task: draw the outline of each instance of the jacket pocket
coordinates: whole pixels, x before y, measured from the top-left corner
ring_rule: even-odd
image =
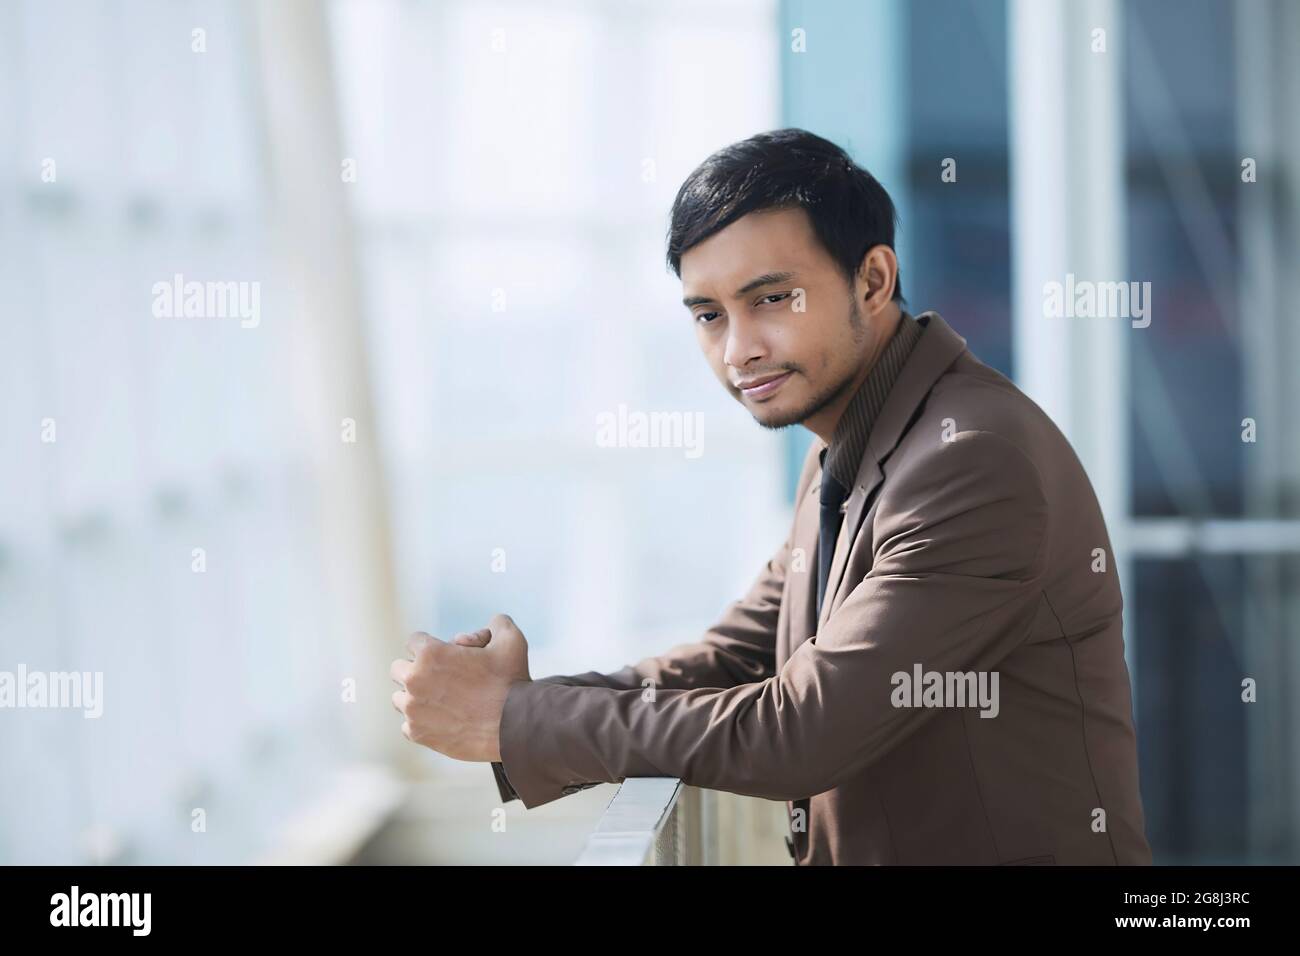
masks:
[[[1007,866],[1014,865],[1056,865],[1054,853],[1041,855],[1026,857],[1000,863],[999,865]]]

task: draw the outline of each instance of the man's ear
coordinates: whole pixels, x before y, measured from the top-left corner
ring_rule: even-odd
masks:
[[[856,291],[859,298],[869,310],[881,308],[892,300],[897,274],[897,260],[894,251],[885,244],[877,244],[867,251],[858,270]]]

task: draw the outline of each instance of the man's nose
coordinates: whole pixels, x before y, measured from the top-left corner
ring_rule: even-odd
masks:
[[[724,353],[724,361],[726,365],[739,369],[754,361],[763,359],[768,354],[763,341],[762,332],[754,318],[743,314],[734,314],[729,317],[729,322],[726,347]]]

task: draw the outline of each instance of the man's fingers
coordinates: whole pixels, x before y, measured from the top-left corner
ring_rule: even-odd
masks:
[[[446,643],[424,632],[414,632],[407,641],[407,649],[412,655],[413,659],[418,660],[422,652],[427,652],[435,646]]]
[[[513,620],[509,615],[502,613],[496,613],[489,621],[488,629],[491,636],[495,637],[512,632],[519,634],[521,633]]]
[[[405,714],[405,708],[411,698],[410,694],[403,690],[399,690],[392,693],[392,702],[394,709],[401,713]]]
[[[399,658],[393,661],[390,667],[390,676],[395,683],[404,688],[410,675],[412,669],[412,662],[408,660]]]
[[[482,628],[474,632],[458,634],[455,639],[456,644],[464,646],[484,647],[491,641],[491,631],[487,628]]]

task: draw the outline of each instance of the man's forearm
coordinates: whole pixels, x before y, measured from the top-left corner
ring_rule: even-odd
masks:
[[[554,675],[537,679],[538,682],[552,683],[573,686],[607,687],[611,689],[628,690],[640,687],[643,676],[630,666],[611,673],[604,673],[593,671],[575,675]],[[509,779],[501,761],[493,761],[491,765],[502,804],[521,799]],[[581,789],[598,784],[589,783]]]

